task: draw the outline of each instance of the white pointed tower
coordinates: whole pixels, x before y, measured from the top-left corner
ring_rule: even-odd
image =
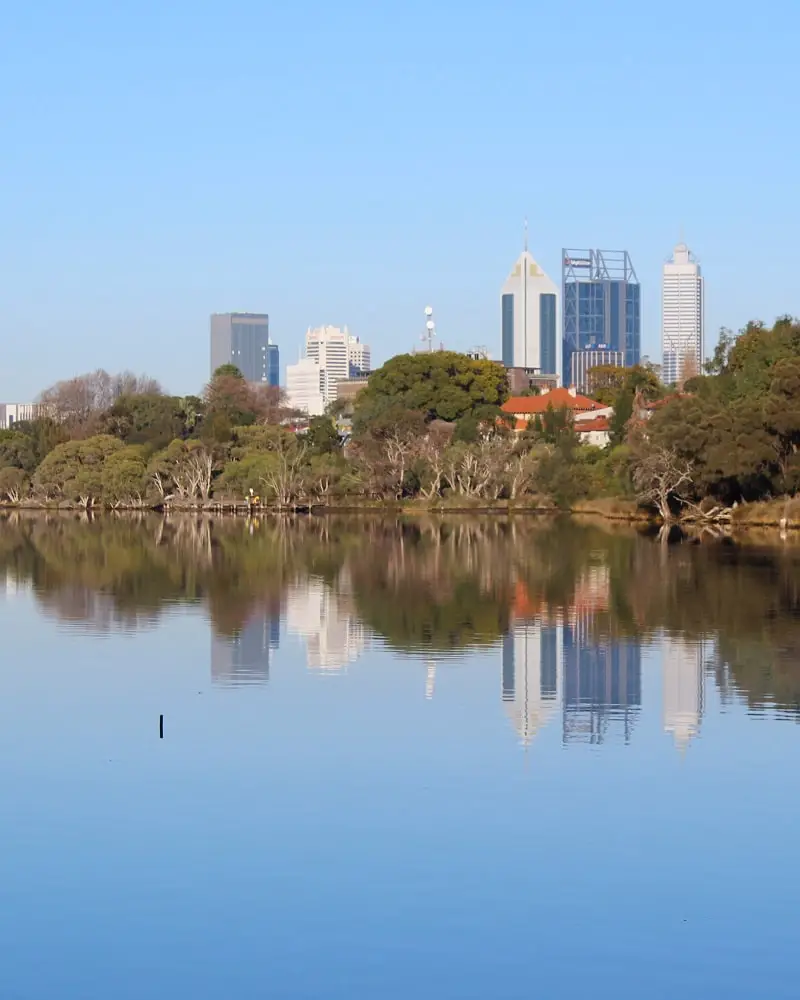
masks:
[[[502,362],[505,366],[532,369],[548,374],[557,374],[558,287],[546,274],[528,250],[526,222],[524,247],[501,291]]]

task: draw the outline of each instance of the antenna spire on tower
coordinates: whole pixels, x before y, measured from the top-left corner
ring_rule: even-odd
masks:
[[[524,219],[524,251],[527,252],[528,250],[528,221],[527,216]]]

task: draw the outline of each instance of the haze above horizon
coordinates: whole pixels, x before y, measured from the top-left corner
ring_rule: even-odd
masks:
[[[793,236],[800,219],[795,187],[800,140],[795,129],[794,42],[800,29],[800,6],[781,2],[735,11],[715,1],[674,12],[633,2],[530,5],[510,0],[499,13],[488,7],[410,0],[401,7],[345,0],[340,4],[173,3],[68,4],[45,0],[7,11],[0,40],[0,328],[4,345],[0,400],[25,402],[58,379],[94,369],[147,371],[173,392],[197,392],[207,378],[209,314],[236,309],[267,312],[284,362],[296,360],[307,326],[342,324],[371,345],[376,363],[419,344],[425,304],[434,305],[440,341],[457,350],[483,344],[500,357],[500,289],[522,247],[524,216],[528,216],[530,252],[557,282],[562,246],[628,249],[643,287],[643,353],[660,360],[660,266],[682,236],[700,259],[706,280],[707,354],[719,328],[799,312]]]

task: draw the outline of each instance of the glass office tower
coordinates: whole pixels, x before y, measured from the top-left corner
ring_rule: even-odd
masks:
[[[562,374],[565,381],[570,378],[573,352],[602,346],[607,350],[623,352],[625,367],[639,364],[641,352],[641,299],[639,282],[627,251],[582,250],[564,249],[562,255],[563,341]]]
[[[248,382],[276,386],[280,384],[279,347],[270,341],[269,328],[269,318],[267,314],[240,313],[212,314],[210,332],[210,359],[211,375],[221,365],[230,363],[237,366]]]

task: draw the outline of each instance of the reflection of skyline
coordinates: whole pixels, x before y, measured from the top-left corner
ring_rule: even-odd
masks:
[[[593,630],[596,615],[609,608],[610,576],[607,567],[596,565],[588,568],[577,582],[572,603],[565,616],[542,617],[543,602],[537,601],[519,584],[515,591],[511,628],[504,638],[502,650],[502,697],[521,741],[526,747],[553,716],[560,704],[562,715],[562,740],[564,744],[580,742],[601,743],[616,729],[627,744],[641,706],[641,650],[638,642],[594,637]]]
[[[628,743],[641,707],[641,649],[638,641],[616,640],[609,637],[594,640],[577,628],[567,628],[564,637],[564,654],[563,743],[584,742],[599,744],[605,741],[612,726],[622,734],[624,742]]]
[[[507,633],[503,640],[502,653],[502,697],[506,710],[523,745],[528,746],[557,710],[562,688],[563,662],[561,635],[564,629],[560,626],[544,626],[539,623],[525,622]]]
[[[663,721],[664,731],[672,735],[676,747],[683,751],[699,732],[705,705],[704,651],[702,643],[690,642],[680,638],[665,636],[663,644],[662,672],[663,680]]]
[[[288,631],[303,638],[306,644],[307,664],[309,669],[335,672],[341,670],[359,658],[365,646],[365,629],[356,612],[355,605],[347,590],[346,580],[340,578],[340,587],[335,591],[319,579],[311,578],[303,584],[290,587],[286,595],[286,623]]]
[[[212,683],[227,686],[235,686],[249,684],[263,684],[269,681],[271,652],[279,647],[280,637],[280,616],[273,612],[260,612],[252,617],[236,635],[231,637],[212,635],[211,662]]]

